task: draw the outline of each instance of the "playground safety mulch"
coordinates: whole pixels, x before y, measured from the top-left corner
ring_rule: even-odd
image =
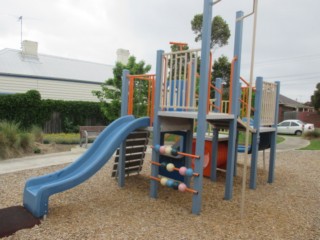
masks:
[[[204,240],[239,239],[251,240],[298,239],[320,239],[320,183],[319,179],[320,165],[320,151],[295,151],[277,152],[275,175],[275,180],[273,184],[267,184],[268,171],[263,171],[262,152],[259,156],[256,190],[246,189],[245,215],[241,218],[240,211],[243,158],[239,156],[237,175],[234,180],[234,186],[233,197],[231,201],[224,201],[225,172],[218,172],[218,181],[213,183],[207,178],[203,179],[202,211],[199,216],[191,215],[192,193],[182,193],[166,187],[160,186],[157,200],[149,198],[150,184],[150,155],[144,160],[143,170],[139,175],[127,177],[124,188],[119,188],[117,182],[111,177],[113,166],[112,159],[96,174],[91,178],[77,187],[50,197],[49,202],[49,212],[46,220],[32,228],[19,230],[14,234],[5,238],[5,240],[25,239],[30,240],[40,240],[65,239],[69,240],[88,239],[102,240],[109,239],[176,239],[187,240],[200,239]],[[62,168],[67,165],[52,166],[4,174],[0,174],[0,209],[16,205],[21,205],[25,182],[28,178],[50,173]],[[266,151],[266,159],[270,155]]]
[[[17,231],[23,229],[27,228],[31,228],[35,226],[40,224],[40,220],[36,218],[31,214],[24,208],[21,206],[14,206],[12,207],[11,207],[0,209],[0,238],[12,235],[13,234]]]

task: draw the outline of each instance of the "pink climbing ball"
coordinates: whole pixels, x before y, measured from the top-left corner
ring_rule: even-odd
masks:
[[[172,147],[170,146],[166,146],[165,149],[165,154],[170,155],[172,150]]]
[[[168,180],[168,178],[164,177],[163,176],[160,180],[161,185],[166,186],[166,184]]]
[[[160,146],[159,149],[160,154],[165,154],[165,146]]]
[[[182,183],[180,183],[178,187],[178,190],[182,192],[184,192],[187,188],[186,184]]]
[[[187,168],[183,166],[184,167],[180,167],[179,170],[179,174],[183,176],[185,176],[187,169]]]
[[[174,171],[175,165],[172,163],[168,163],[166,167],[167,171],[172,172]]]

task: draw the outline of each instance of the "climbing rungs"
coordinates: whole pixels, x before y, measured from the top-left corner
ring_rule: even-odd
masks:
[[[133,146],[144,146],[148,144],[148,143],[147,139],[141,139],[135,140],[137,139],[134,139],[126,141],[126,147]]]
[[[134,173],[140,174],[138,173],[142,170],[142,166],[136,166],[138,167],[134,167],[127,169],[125,169],[125,175],[128,175]],[[112,173],[112,177],[116,177],[117,175],[117,170],[113,170]]]
[[[126,154],[140,153],[146,151],[147,146],[137,146],[139,147],[135,147],[127,148],[126,150]],[[121,150],[117,149],[116,154],[118,156],[120,151]]]
[[[145,155],[145,150],[146,152],[148,142],[148,138],[150,134],[149,131],[137,131],[132,133],[127,137],[125,145],[126,145],[125,152],[125,175],[128,175],[132,173],[138,173],[141,171]],[[117,177],[118,165],[120,154],[120,149],[117,149],[113,168],[112,177]]]
[[[141,154],[127,155],[126,154],[125,161],[127,161],[139,159],[143,159],[145,155],[144,153],[139,153]],[[119,160],[119,156],[115,157],[115,162],[116,164]]]
[[[141,138],[145,139],[149,137],[150,134],[149,131],[137,131],[132,133],[126,138],[128,139]]]
[[[140,160],[129,161],[125,163],[125,168],[129,167],[138,166],[142,165],[143,164],[143,160],[140,159]],[[113,170],[116,170],[118,166],[118,163],[115,163],[113,167]]]

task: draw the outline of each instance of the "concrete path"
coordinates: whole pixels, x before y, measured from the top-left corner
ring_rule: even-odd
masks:
[[[282,142],[277,145],[277,151],[285,151],[296,150],[305,147],[309,145],[310,141],[304,139],[300,137],[294,136],[286,136],[282,135],[280,136],[285,138],[285,141]]]
[[[6,173],[14,172],[29,169],[40,168],[48,166],[57,165],[66,163],[70,163],[77,159],[87,150],[84,148],[76,147],[70,151],[64,152],[56,153],[41,155],[35,155],[21,158],[17,158],[5,160],[0,160],[0,175]]]
[[[18,158],[5,160],[0,161],[0,175],[2,174],[30,169],[46,167],[47,166],[57,165],[66,163],[70,163],[74,161],[83,154],[86,150],[86,148],[77,147],[67,152],[56,153],[43,155],[36,155],[22,158]],[[282,136],[287,140],[277,145],[277,151],[288,151],[297,149],[302,148],[308,145],[310,141],[300,138],[302,137],[288,136]],[[148,148],[148,152],[152,151]]]

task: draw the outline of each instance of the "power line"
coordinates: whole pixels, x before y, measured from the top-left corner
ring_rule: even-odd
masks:
[[[287,57],[271,59],[261,60],[259,62],[259,60],[254,63],[257,65],[272,65],[276,63],[285,63],[289,64],[293,62],[313,61],[317,61],[320,60],[320,55],[318,52],[317,54],[313,54],[297,56]],[[242,65],[249,65],[249,63],[245,63]]]
[[[320,72],[316,72],[312,73],[303,73],[299,74],[285,75],[272,76],[268,77],[266,76],[265,78],[271,79],[280,78],[308,78],[313,77],[311,78],[316,77],[314,78],[319,77],[320,79]]]

